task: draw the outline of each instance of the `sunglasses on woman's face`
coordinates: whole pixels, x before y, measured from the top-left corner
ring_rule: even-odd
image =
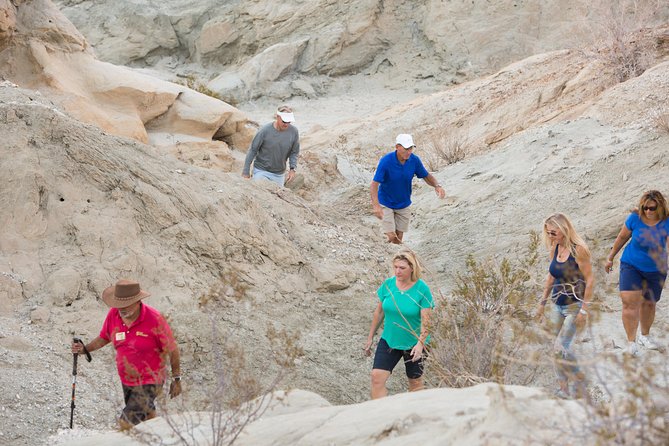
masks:
[[[644,206],[641,208],[645,211],[655,211],[657,210],[657,206]]]

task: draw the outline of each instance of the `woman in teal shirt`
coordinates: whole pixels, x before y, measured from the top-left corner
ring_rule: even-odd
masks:
[[[421,268],[414,253],[406,248],[398,252],[392,259],[394,276],[385,280],[377,291],[379,302],[374,312],[369,334],[364,350],[366,355],[370,356],[374,337],[380,325],[384,323],[383,331],[376,350],[371,378],[371,398],[376,399],[387,395],[386,383],[398,361],[403,358],[409,383],[409,392],[424,389],[422,376],[423,372],[424,348],[429,342],[428,325],[431,312],[434,306],[432,294],[425,282],[421,278]]]

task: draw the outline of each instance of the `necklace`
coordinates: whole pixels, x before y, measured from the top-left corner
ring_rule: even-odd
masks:
[[[402,295],[403,294],[411,288],[412,288],[415,283],[413,282],[402,283],[398,281],[396,281],[396,286]]]
[[[565,260],[569,257],[570,251],[566,248],[560,245],[558,245],[558,251],[557,256],[559,261],[563,261]],[[564,259],[564,260],[560,260],[560,259]],[[566,250],[566,254],[565,252]]]

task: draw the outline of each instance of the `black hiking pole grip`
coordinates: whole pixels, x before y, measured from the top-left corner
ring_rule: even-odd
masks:
[[[92,357],[90,353],[87,349],[85,343],[79,338],[74,337],[73,340],[75,343],[79,343],[82,345],[84,353],[86,356],[87,361],[90,362],[92,361]]]

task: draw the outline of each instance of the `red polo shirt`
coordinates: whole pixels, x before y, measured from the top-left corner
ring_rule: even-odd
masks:
[[[123,385],[131,386],[154,384],[162,384],[166,377],[166,365],[169,361],[169,353],[177,348],[172,332],[166,320],[157,310],[141,302],[139,316],[129,327],[125,325],[117,308],[110,309],[105,320],[99,336],[103,339],[111,341],[116,351],[116,360],[118,372]]]

